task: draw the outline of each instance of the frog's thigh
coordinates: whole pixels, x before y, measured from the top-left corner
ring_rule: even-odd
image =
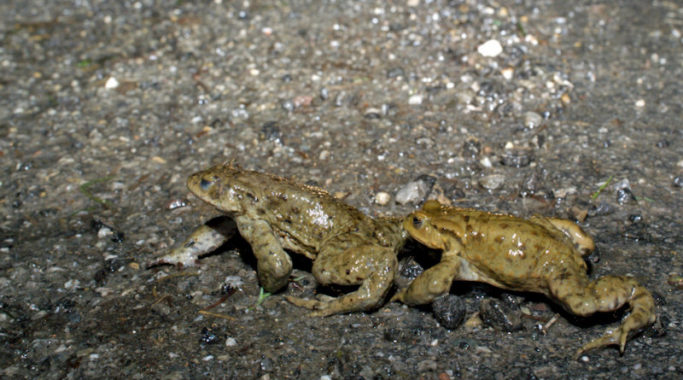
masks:
[[[398,300],[409,305],[415,305],[431,303],[437,297],[449,292],[452,283],[458,274],[460,267],[460,258],[453,256],[448,256],[444,255],[441,262],[430,268],[425,271],[413,280],[411,284],[404,290],[395,296],[393,300]]]
[[[593,239],[582,230],[580,226],[569,220],[556,218],[548,218],[547,220],[556,228],[565,233],[577,246],[582,255],[586,255],[590,253],[594,250],[595,246]]]
[[[361,285],[357,290],[340,297],[326,301],[321,301],[317,308],[319,312],[315,313],[321,316],[354,311],[368,310],[380,305],[393,283],[398,264],[395,252],[390,248],[373,245],[363,245],[349,248],[345,250],[336,250],[333,246],[328,248],[323,247],[313,266],[313,274],[320,283],[324,285],[334,284],[339,285]]]
[[[236,220],[238,228],[242,237],[249,243],[257,260],[257,269],[259,281],[262,287],[267,291],[272,292],[278,290],[287,284],[289,276],[292,270],[292,260],[282,247],[278,239],[267,222],[260,220],[253,220],[243,217],[238,217]]]

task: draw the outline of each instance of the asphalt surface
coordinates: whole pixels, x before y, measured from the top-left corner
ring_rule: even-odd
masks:
[[[683,4],[675,1],[563,2],[541,1],[353,1],[215,2],[2,1],[0,10],[0,378],[258,378],[265,379],[496,378],[650,378],[675,379],[683,377],[681,221],[683,36]],[[621,313],[580,320],[561,310],[546,298],[525,294],[509,294],[458,282],[452,291],[466,311],[464,325],[449,331],[436,320],[430,307],[410,308],[392,302],[373,312],[314,318],[283,300],[286,293],[312,296],[317,289],[307,259],[298,257],[294,277],[285,292],[261,296],[248,244],[238,238],[194,268],[145,268],[143,264],[181,242],[193,228],[218,214],[186,192],[186,176],[212,164],[231,161],[246,168],[280,175],[324,188],[369,215],[406,215],[429,197],[460,206],[527,216],[535,213],[578,220],[598,245],[591,276],[631,274],[656,295],[659,323],[628,342],[623,356],[614,348],[595,351],[573,361],[574,350],[618,323]],[[521,328],[511,332],[482,322],[480,303],[504,302]],[[419,256],[425,249],[412,243],[401,256]],[[414,181],[422,183],[424,192],[409,192]]]

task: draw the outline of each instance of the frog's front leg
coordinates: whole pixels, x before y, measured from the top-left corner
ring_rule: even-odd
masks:
[[[629,305],[630,310],[629,314],[616,329],[609,329],[603,336],[588,343],[576,352],[577,359],[581,354],[593,349],[610,345],[618,345],[621,353],[623,353],[629,333],[638,330],[655,322],[656,318],[654,307],[654,300],[650,292],[631,277],[621,276],[605,276],[591,282],[584,278],[565,278],[561,276],[557,280],[551,281],[550,290],[552,294],[566,309],[579,316],[588,316],[598,312],[607,312],[617,310],[625,304]]]
[[[368,310],[378,307],[382,303],[393,283],[398,265],[396,254],[393,249],[375,245],[356,246],[343,250],[338,250],[331,247],[321,249],[320,253],[313,265],[312,271],[317,281],[323,285],[360,285],[356,291],[335,298],[329,297],[324,300],[311,300],[288,296],[287,300],[292,304],[314,310],[311,316],[328,316],[334,314]]]
[[[445,251],[442,258],[439,263],[428,269],[414,279],[409,286],[392,297],[391,301],[399,301],[408,305],[418,305],[431,303],[436,298],[449,292],[452,284],[459,272],[461,262],[460,258],[455,255],[448,255]]]
[[[240,216],[235,219],[241,236],[249,243],[257,260],[257,272],[260,284],[267,292],[274,292],[285,286],[288,282],[289,277],[292,270],[292,262],[290,257],[284,250],[268,223],[262,220],[253,220],[244,216]]]

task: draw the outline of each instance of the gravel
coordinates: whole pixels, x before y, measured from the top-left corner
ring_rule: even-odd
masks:
[[[682,100],[680,95],[683,9],[678,2],[576,2],[385,1],[262,2],[44,1],[0,2],[0,323],[0,377],[7,378],[480,378],[603,378],[607,377],[675,379],[683,376],[681,257]],[[416,208],[426,194],[405,203],[375,200],[380,192],[393,195],[418,179],[445,203],[519,215],[583,216],[582,227],[595,238],[601,256],[591,275],[631,274],[664,300],[657,308],[663,322],[657,334],[642,334],[629,342],[622,357],[615,349],[599,350],[574,361],[570,357],[578,347],[618,323],[618,315],[585,320],[564,313],[543,297],[522,295],[532,319],[522,318],[524,329],[508,333],[485,327],[470,315],[462,327],[448,331],[437,322],[429,308],[410,308],[392,302],[375,311],[315,319],[283,300],[291,291],[313,297],[316,289],[308,260],[297,256],[295,276],[285,292],[260,297],[250,248],[238,237],[193,268],[158,267],[147,270],[142,264],[181,243],[195,227],[217,214],[189,195],[183,183],[190,173],[217,163],[230,162],[325,188],[370,215],[404,215]],[[471,312],[477,303],[496,294],[472,292],[468,284],[456,283],[453,290]],[[403,256],[420,256],[425,248],[410,243]],[[558,314],[556,321],[543,330],[535,327]]]

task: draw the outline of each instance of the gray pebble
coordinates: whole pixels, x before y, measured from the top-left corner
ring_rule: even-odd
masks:
[[[410,182],[398,191],[395,198],[397,203],[401,204],[414,203],[418,203],[422,201],[426,197],[429,190],[428,186],[425,182],[421,181],[414,181]]]
[[[484,188],[488,190],[493,190],[499,188],[503,184],[505,180],[505,176],[500,174],[493,174],[482,177],[479,181],[479,184]]]
[[[435,319],[444,327],[451,330],[459,327],[464,320],[466,313],[466,306],[460,297],[450,294],[446,294],[435,299],[432,304],[432,307]]]
[[[498,330],[508,332],[520,330],[522,327],[520,312],[500,300],[488,298],[482,301],[480,305],[480,317],[483,323]]]
[[[543,120],[542,116],[537,113],[533,112],[526,112],[524,115],[524,126],[530,128],[534,128],[540,126],[540,125],[543,121]]]

